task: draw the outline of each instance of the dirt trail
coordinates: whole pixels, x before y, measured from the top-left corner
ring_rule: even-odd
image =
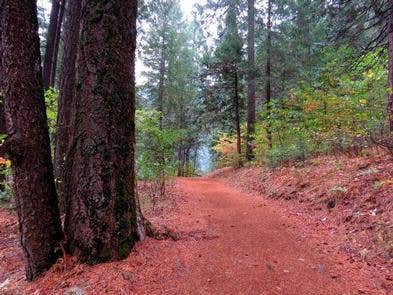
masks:
[[[344,258],[334,254],[322,255],[318,251],[317,242],[296,233],[296,224],[290,224],[290,220],[280,214],[280,209],[269,206],[261,199],[237,191],[215,180],[209,179],[181,179],[178,184],[188,197],[188,201],[182,209],[189,223],[183,223],[184,231],[203,233],[196,242],[190,243],[185,257],[180,250],[178,260],[182,263],[183,271],[170,280],[175,293],[218,294],[378,294],[377,290],[372,290],[364,284],[365,279],[346,264]]]
[[[279,207],[262,198],[239,192],[216,180],[205,178],[197,179],[178,179],[177,187],[184,199],[173,215],[167,215],[165,222],[179,234],[180,239],[176,241],[158,241],[150,239],[138,244],[135,250],[126,260],[94,266],[73,265],[71,269],[57,271],[56,267],[45,276],[32,284],[21,286],[23,291],[10,294],[41,294],[65,294],[69,288],[77,287],[89,294],[286,294],[311,295],[322,294],[386,294],[385,291],[373,289],[364,275],[338,253],[326,253],[324,243],[303,234],[297,222],[286,217]]]

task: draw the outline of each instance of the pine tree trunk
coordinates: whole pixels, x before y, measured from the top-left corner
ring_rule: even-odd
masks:
[[[272,36],[272,22],[271,18],[272,10],[272,5],[271,0],[268,0],[268,11],[267,34],[267,49],[266,72],[266,96],[267,118],[267,134],[268,146],[270,150],[272,147],[272,141],[271,120],[271,81],[272,77],[271,68],[271,58]]]
[[[50,73],[50,87],[54,87],[56,81],[56,77],[58,60],[58,53],[60,44],[61,32],[64,16],[66,1],[64,0],[58,0],[60,5],[59,14],[57,21],[56,32],[55,36],[54,45],[52,56],[51,66]]]
[[[5,97],[5,108],[8,119],[7,123],[8,137],[0,150],[11,159],[14,181],[15,198],[21,236],[21,243],[26,259],[26,275],[28,280],[32,280],[50,267],[56,260],[59,255],[56,251],[62,238],[61,226],[57,202],[50,151],[49,135],[46,117],[40,60],[40,46],[39,42],[36,1],[28,0],[5,0],[2,5],[2,32],[3,56],[2,63],[5,76],[3,85]]]
[[[58,109],[57,128],[54,163],[54,169],[57,189],[59,197],[60,208],[63,210],[67,192],[65,185],[65,165],[67,149],[70,143],[71,112],[74,104],[74,95],[75,81],[76,69],[75,71],[80,26],[81,4],[81,0],[68,0],[66,18],[64,28],[64,50],[62,62],[62,66],[60,80],[60,91],[58,103]]]
[[[163,127],[163,123],[164,95],[164,88],[165,70],[166,72],[165,63],[166,63],[165,58],[164,48],[165,44],[165,39],[163,36],[162,38],[161,50],[160,57],[159,79],[158,92],[158,103],[157,101],[158,106],[158,110],[161,114],[159,121],[160,126],[161,130]]]
[[[54,86],[54,78],[56,70],[57,60],[57,55],[60,37],[61,25],[63,17],[64,4],[61,3],[61,0],[52,0],[52,6],[46,42],[46,46],[43,65],[43,76],[44,90]]]
[[[78,51],[76,86],[75,115],[74,125],[70,127],[73,133],[66,165],[68,170],[67,185],[71,198],[67,200],[65,211],[65,230],[69,249],[80,261],[93,263],[124,258],[128,255],[136,242],[144,237],[144,229],[136,194],[134,165],[135,141],[135,106],[134,71],[136,36],[137,0],[131,0],[98,0],[94,1],[82,0],[82,11],[80,35]]]
[[[238,88],[238,71],[236,66],[235,65],[234,80],[234,86],[235,114],[236,133],[237,139],[237,150],[238,162],[237,164],[239,168],[243,165],[241,157],[242,150],[241,149],[241,132],[240,119],[241,121],[240,114],[240,100]]]
[[[157,102],[158,106],[158,110],[160,113],[159,122],[159,126],[162,131],[164,123],[164,91],[165,81],[166,67],[165,44],[166,42],[165,37],[163,34],[161,42],[160,55],[160,59],[158,89],[158,100]],[[160,193],[160,196],[163,197],[165,193],[166,183],[166,174],[164,169],[159,170]],[[159,155],[157,161],[161,167],[165,167],[165,158],[163,155]],[[164,20],[164,33],[165,35],[165,30],[166,24]],[[166,21],[166,14],[164,17]]]
[[[0,133],[3,134],[7,133],[5,115],[4,104],[4,98],[2,84],[4,73],[3,69],[2,68],[2,44],[1,31],[2,33],[1,20],[0,23]],[[0,190],[3,191],[5,187],[4,185],[4,181],[6,180],[4,173],[0,173]],[[2,3],[2,0],[0,0],[0,21],[2,17],[1,13],[2,11],[1,7]]]
[[[247,144],[246,157],[249,162],[254,158],[253,145],[255,134],[255,75],[255,5],[254,0],[248,0],[248,106],[247,129]]]
[[[2,67],[2,54],[3,50],[2,43],[2,26],[1,28],[2,22],[1,23],[2,15],[2,9],[0,5],[0,134],[1,132],[3,134],[7,132],[4,105],[4,94],[3,87],[4,71]],[[0,4],[1,6],[3,0],[0,0]]]
[[[390,132],[393,132],[393,0],[388,1],[390,5],[389,24],[388,36],[389,54],[389,62],[388,69],[389,85],[390,91],[388,97],[388,110],[389,122]]]
[[[3,45],[1,39],[1,34],[2,30],[1,25],[2,14],[3,0],[0,0],[0,133],[3,134],[7,133],[7,129],[5,117],[4,102],[3,87],[4,71],[2,67]],[[4,173],[0,173],[0,190],[3,191],[5,187],[4,184],[5,179],[6,181],[6,177]]]

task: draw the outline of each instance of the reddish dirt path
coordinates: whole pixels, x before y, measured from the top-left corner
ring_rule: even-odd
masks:
[[[318,254],[315,244],[306,237],[299,236],[294,229],[287,229],[290,225],[288,220],[272,207],[268,206],[260,199],[237,191],[219,182],[209,179],[182,179],[179,183],[182,189],[190,198],[184,209],[185,212],[189,211],[189,223],[184,230],[192,230],[196,232],[204,232],[203,239],[195,243],[191,243],[187,257],[178,256],[179,260],[183,262],[184,271],[173,283],[173,288],[181,293],[216,294],[358,294],[363,292],[370,294],[371,290],[363,284],[364,278],[359,274],[354,274],[352,269],[346,269],[343,257],[328,257]]]
[[[177,241],[158,241],[150,239],[138,244],[134,252],[124,261],[104,264],[96,266],[72,265],[66,270],[53,270],[33,284],[19,283],[11,294],[67,294],[67,288],[76,287],[88,294],[286,294],[311,295],[318,294],[387,294],[381,290],[372,289],[364,275],[337,253],[325,253],[322,242],[303,235],[298,223],[284,216],[280,208],[260,198],[239,192],[216,180],[202,178],[198,179],[178,179],[177,187],[184,197],[178,208],[173,215],[167,216],[165,223],[179,233],[181,238]]]

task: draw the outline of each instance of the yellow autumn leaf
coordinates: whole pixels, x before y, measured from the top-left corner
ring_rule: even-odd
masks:
[[[367,100],[365,99],[360,99],[359,102],[361,106],[366,106],[367,104]]]
[[[7,166],[5,167],[10,167],[11,165],[11,161],[3,158],[1,156],[0,159],[0,165]]]

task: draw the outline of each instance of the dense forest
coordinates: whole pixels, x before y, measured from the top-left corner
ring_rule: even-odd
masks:
[[[376,143],[389,148],[390,120],[391,107],[387,98],[389,92],[387,70],[389,59],[388,43],[389,9],[388,1],[271,1],[209,1],[204,5],[196,5],[192,20],[185,19],[177,1],[142,3],[140,11],[139,56],[143,62],[141,82],[137,90],[137,122],[140,127],[138,146],[138,173],[141,178],[160,178],[164,175],[188,176],[201,173],[199,158],[201,149],[208,147],[212,153],[213,167],[238,166],[248,163],[276,166],[290,162],[302,161],[312,155],[323,153],[346,152],[360,153],[362,149]]]
[[[205,5],[196,5],[193,20],[184,20],[179,4],[175,0],[142,4],[140,22],[140,56],[143,62],[143,83],[138,86],[137,97],[141,130],[144,130],[144,117],[154,118],[150,111],[156,113],[156,126],[173,141],[168,143],[168,156],[165,163],[168,174],[186,175],[198,173],[198,150],[207,145],[212,151],[215,166],[240,165],[250,162],[275,166],[291,161],[303,160],[312,154],[354,150],[359,151],[373,143],[388,145],[390,107],[386,98],[389,92],[387,83],[389,10],[387,1],[364,1],[360,4],[349,1],[262,1],[210,1]],[[150,151],[144,146],[139,156],[149,158],[153,153],[163,154],[163,151]],[[147,161],[140,159],[141,172],[153,172],[144,170]],[[141,146],[146,135],[141,131]],[[162,150],[167,145],[158,143]]]
[[[20,241],[25,261],[27,280],[33,281],[65,255],[71,255],[80,263],[95,264],[127,258],[137,242],[161,236],[141,210],[138,183],[147,185],[153,204],[170,194],[172,184],[177,178],[198,177],[220,168],[265,167],[272,170],[282,167],[303,167],[306,161],[315,157],[345,155],[359,157],[376,153],[393,156],[393,0],[219,0],[195,1],[192,9],[185,9],[185,1],[175,0],[47,0],[0,0],[0,128],[2,144],[0,148],[1,182],[0,204],[14,204],[18,218]]]

